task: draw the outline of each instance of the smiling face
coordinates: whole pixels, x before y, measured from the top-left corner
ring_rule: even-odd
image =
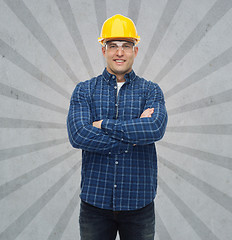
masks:
[[[115,75],[119,81],[123,79],[125,74],[130,72],[132,70],[132,66],[135,58],[137,55],[138,51],[138,47],[134,47],[132,42],[130,42],[123,40],[115,40],[111,40],[111,41],[106,43],[108,44],[104,47],[102,47],[102,51],[105,58],[106,59],[107,67],[108,72]]]

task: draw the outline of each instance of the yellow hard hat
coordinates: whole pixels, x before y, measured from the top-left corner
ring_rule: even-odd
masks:
[[[140,40],[140,36],[138,36],[136,28],[132,20],[131,19],[126,17],[119,14],[117,14],[107,19],[104,23],[102,27],[101,33],[99,39],[98,37],[98,42],[104,45],[104,40],[109,39],[118,38],[127,39],[127,38],[131,39],[135,41],[135,46]]]

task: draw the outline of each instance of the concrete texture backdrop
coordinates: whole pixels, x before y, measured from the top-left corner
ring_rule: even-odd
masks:
[[[232,235],[232,87],[232,0],[120,0],[116,1],[104,0],[0,0],[0,131],[0,240],[68,240],[79,239],[78,225],[81,157],[81,151],[72,148],[68,142],[66,128],[66,119],[70,96],[76,84],[101,73],[105,65],[97,39],[103,22],[107,18],[118,13],[131,17],[136,24],[141,39],[138,56],[135,62],[134,69],[137,74],[158,83],[164,91],[169,115],[169,121],[166,135],[157,145],[159,160],[159,186],[156,201],[156,240],[230,240]]]

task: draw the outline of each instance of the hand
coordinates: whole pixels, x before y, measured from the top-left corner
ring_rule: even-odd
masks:
[[[154,111],[154,108],[150,108],[146,109],[141,115],[140,118],[142,118],[151,117]]]
[[[100,121],[96,121],[92,123],[93,126],[97,128],[101,129],[101,124],[103,120],[98,120]]]

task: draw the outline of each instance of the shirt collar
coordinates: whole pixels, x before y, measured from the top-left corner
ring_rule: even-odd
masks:
[[[115,75],[108,72],[106,68],[105,68],[102,75],[104,80],[109,83],[112,81],[115,81],[116,77]],[[132,71],[126,74],[125,73],[125,78],[126,82],[130,83],[132,81],[136,78],[136,75],[134,71],[132,69]]]

